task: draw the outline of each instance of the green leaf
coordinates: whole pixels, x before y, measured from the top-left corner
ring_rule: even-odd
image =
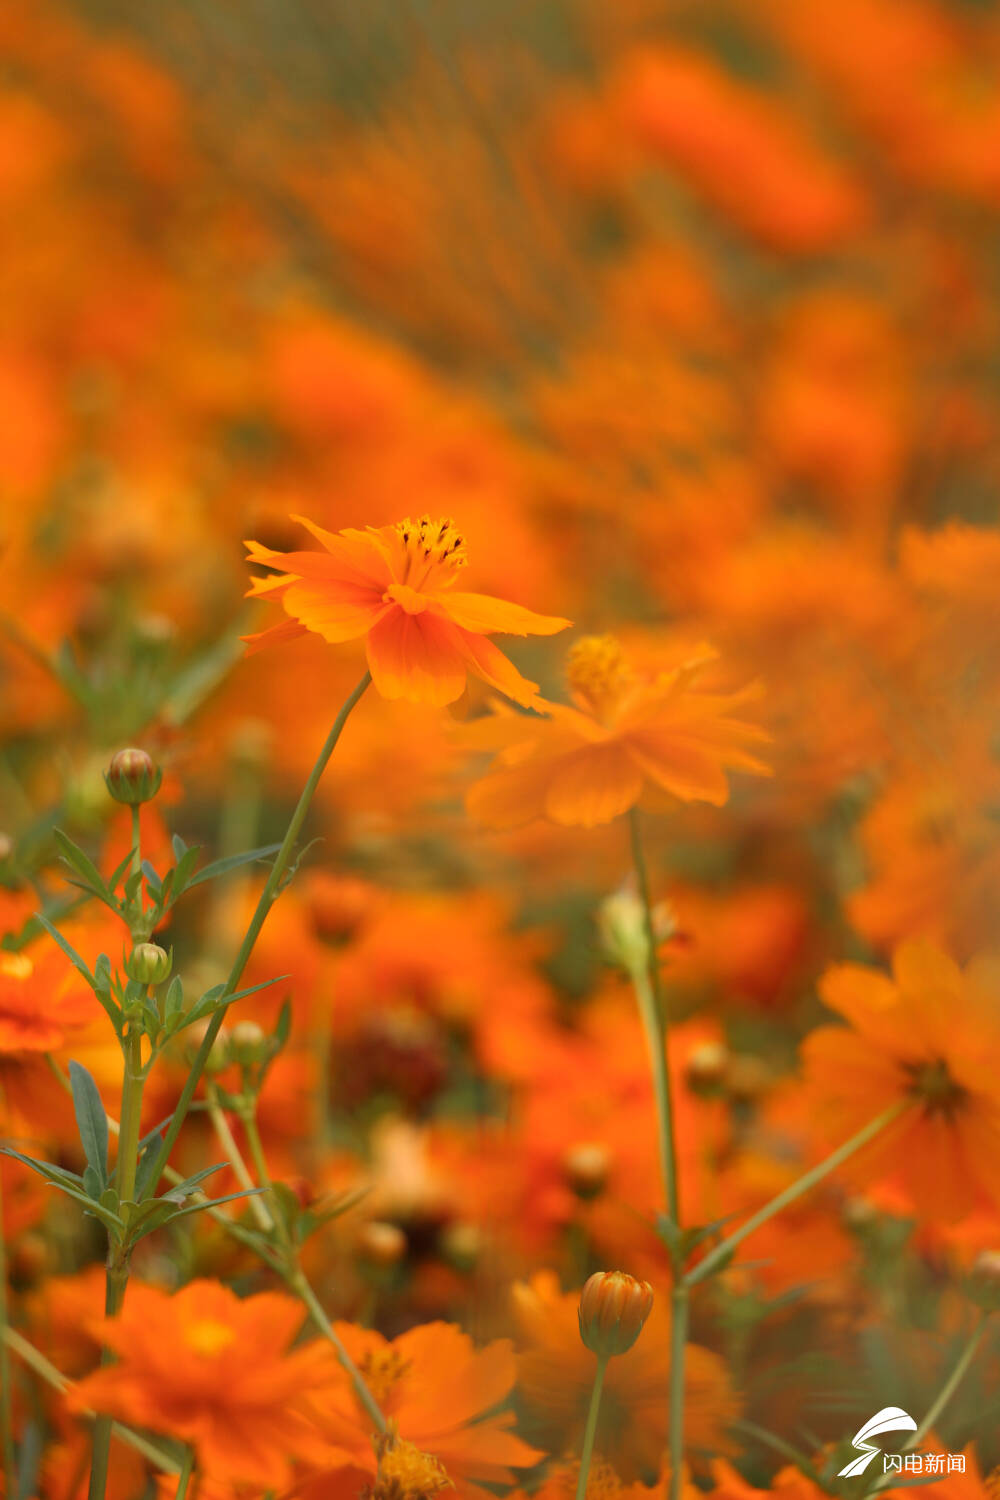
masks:
[[[257,1196],[266,1191],[261,1188],[236,1192],[216,1199],[183,1207],[178,1207],[170,1203],[168,1199],[157,1199],[154,1213],[148,1213],[139,1220],[133,1222],[133,1228],[139,1231],[130,1236],[133,1243],[144,1237],[156,1229],[193,1213],[201,1212],[244,1197]],[[173,1210],[164,1214],[163,1210]]]
[[[97,1087],[90,1073],[76,1061],[69,1061],[69,1073],[76,1118],[81,1142],[87,1161],[98,1176],[102,1187],[107,1183],[108,1133],[107,1116]]]
[[[174,1016],[179,1016],[183,1009],[183,984],[179,975],[174,975],[170,982],[164,1000],[164,1021],[168,1026]]]
[[[151,1180],[153,1170],[163,1138],[158,1129],[148,1141],[140,1153],[137,1166],[135,1186],[135,1201],[140,1204],[146,1199],[153,1184]]]
[[[99,1200],[104,1190],[104,1186],[100,1174],[92,1165],[88,1165],[85,1169],[83,1176],[83,1184],[84,1190],[88,1197],[94,1200]]]
[[[200,870],[189,882],[188,888],[192,889],[198,885],[220,877],[247,864],[263,860],[277,853],[281,846],[280,844],[271,844],[239,854],[228,856],[212,862]]]
[[[179,865],[188,851],[188,847],[185,842],[179,835],[175,834],[172,838],[171,843],[175,861]]]
[[[136,851],[133,847],[127,853],[116,868],[109,880],[108,885],[111,892],[115,892],[114,891],[125,870],[133,860]]]
[[[226,995],[226,985],[222,983],[214,986],[203,994],[183,1020],[185,1027],[202,1018],[222,1005],[227,1006],[251,994],[291,977],[292,976],[284,974],[239,991],[231,995]]]
[[[172,1187],[163,1197],[164,1201],[168,1200],[176,1202],[185,1197],[201,1182],[217,1172],[228,1164],[225,1162],[221,1162],[203,1169]]]
[[[82,1187],[82,1177],[56,1165],[37,1158],[32,1158],[7,1145],[0,1145],[0,1153],[13,1158],[26,1165],[53,1185],[61,1187]]]
[[[54,827],[53,836],[65,863],[79,875],[86,889],[90,890],[107,904],[111,903],[111,894],[101,874],[88,855],[61,830]]]
[[[144,860],[141,865],[141,870],[146,882],[147,888],[156,899],[162,888],[163,882],[150,861]]]

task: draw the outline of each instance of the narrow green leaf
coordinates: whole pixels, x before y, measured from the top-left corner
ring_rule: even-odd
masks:
[[[247,864],[262,860],[277,853],[281,846],[280,844],[271,844],[239,854],[228,856],[212,862],[200,870],[189,882],[189,888],[220,877]]]
[[[110,893],[104,880],[96,866],[86,853],[60,829],[54,827],[53,836],[63,859],[81,878],[86,883],[86,887],[105,901],[110,900]]]
[[[0,1153],[16,1159],[56,1186],[82,1186],[82,1178],[78,1175],[47,1161],[27,1156],[8,1145],[0,1145]]]
[[[36,913],[37,918],[43,927],[56,942],[91,988],[97,990],[96,982],[86,963],[55,926],[42,913]]]
[[[88,1165],[85,1169],[83,1176],[83,1184],[84,1190],[88,1197],[99,1201],[104,1190],[104,1186],[100,1175],[92,1165]]]
[[[69,1061],[69,1073],[75,1112],[80,1138],[86,1159],[97,1174],[103,1187],[107,1180],[108,1134],[107,1116],[97,1086],[89,1072],[77,1062]]]

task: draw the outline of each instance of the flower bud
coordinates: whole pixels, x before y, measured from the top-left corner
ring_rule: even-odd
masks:
[[[970,1275],[966,1280],[964,1290],[971,1301],[979,1306],[985,1311],[995,1313],[1000,1307],[1000,1250],[987,1250],[979,1253],[972,1266]]]
[[[626,1353],[635,1342],[653,1306],[653,1290],[649,1284],[620,1271],[594,1273],[582,1288],[578,1312],[580,1332],[584,1344],[601,1359]]]
[[[407,1255],[408,1243],[406,1235],[397,1225],[387,1222],[373,1220],[366,1224],[359,1235],[358,1244],[358,1256],[368,1266],[387,1269],[396,1265]]]
[[[449,1225],[442,1231],[439,1242],[442,1255],[458,1272],[469,1273],[475,1269],[483,1250],[483,1239],[481,1231],[475,1224],[459,1221]]]
[[[598,1196],[606,1187],[611,1165],[611,1155],[607,1147],[598,1143],[582,1143],[569,1148],[563,1159],[563,1168],[568,1184],[576,1196],[585,1202]]]
[[[136,945],[126,959],[126,970],[130,978],[144,985],[159,985],[168,978],[172,968],[172,954],[155,944],[146,942]]]
[[[116,801],[133,806],[139,805],[152,799],[158,791],[162,780],[162,771],[145,751],[131,747],[119,751],[113,756],[105,775],[105,781],[109,792]]]
[[[601,903],[598,915],[598,925],[602,949],[606,960],[632,974],[644,970],[649,963],[649,949],[644,906],[632,883],[628,882]],[[671,908],[664,902],[653,909],[653,930],[656,944],[665,942],[677,932],[677,921]]]
[[[231,1060],[243,1066],[261,1062],[265,1059],[269,1039],[259,1024],[251,1020],[243,1020],[234,1025],[231,1030],[229,1040],[229,1055]]]
[[[0,863],[4,862],[12,855],[14,848],[13,840],[5,833],[0,832]]]
[[[230,1032],[223,1026],[217,1034],[205,1063],[205,1073],[210,1075],[223,1072],[230,1064]],[[210,1023],[205,1020],[192,1024],[185,1032],[186,1050],[191,1061],[195,1058],[204,1039]]]
[[[685,1080],[692,1092],[700,1096],[708,1096],[720,1092],[726,1080],[730,1059],[728,1050],[723,1043],[715,1041],[705,1041],[694,1048],[688,1057],[685,1069]]]

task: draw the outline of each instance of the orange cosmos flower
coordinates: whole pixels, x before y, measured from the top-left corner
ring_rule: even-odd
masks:
[[[219,1482],[252,1484],[278,1491],[290,1485],[294,1457],[326,1462],[331,1454],[312,1422],[307,1404],[310,1396],[330,1382],[332,1361],[328,1346],[315,1343],[286,1353],[303,1320],[301,1305],[281,1293],[264,1293],[241,1300],[227,1286],[197,1279],[172,1296],[157,1287],[132,1284],[122,1314],[94,1322],[94,1331],[118,1356],[118,1364],[95,1371],[77,1384],[68,1398],[74,1411],[92,1408],[124,1422],[180,1439],[195,1447],[198,1467]]]
[[[368,663],[375,686],[383,697],[444,705],[461,697],[469,671],[521,704],[532,703],[538,686],[527,681],[488,638],[493,632],[548,635],[564,629],[570,621],[536,614],[520,605],[453,588],[467,560],[465,543],[452,520],[423,517],[380,528],[348,529],[335,535],[299,517],[327,551],[279,553],[252,541],[247,543],[250,561],[281,569],[277,576],[254,579],[249,594],[279,600],[289,618],[284,623],[248,639],[252,649],[313,631],[332,644],[365,637]]]
[[[859,1159],[868,1182],[875,1171],[897,1180],[923,1216],[955,1218],[985,1200],[1000,1205],[1000,1084],[995,1061],[1000,1052],[1000,964],[994,959],[974,959],[964,971],[930,942],[910,940],[895,951],[892,978],[860,965],[846,964],[830,968],[819,985],[823,1000],[849,1022],[849,1028],[821,1027],[806,1039],[803,1052],[808,1085],[824,1122],[840,1138],[854,1132],[896,1101],[913,1106],[879,1135]]]
[[[752,687],[726,694],[703,690],[697,679],[717,654],[706,646],[673,667],[656,673],[640,673],[612,636],[577,640],[568,656],[568,679],[576,707],[538,703],[548,717],[529,720],[504,712],[471,731],[481,742],[503,747],[492,770],[469,792],[468,811],[491,827],[510,827],[542,817],[562,825],[590,827],[608,822],[636,805],[649,792],[723,805],[728,797],[727,767],[768,775],[768,768],[746,748],[768,739],[764,731],[731,715],[756,692]]]
[[[477,1350],[468,1336],[453,1325],[437,1322],[415,1327],[390,1343],[380,1333],[340,1323],[336,1329],[384,1414],[403,1439],[442,1462],[460,1497],[485,1496],[480,1484],[510,1486],[514,1480],[512,1468],[533,1466],[542,1456],[513,1432],[514,1413],[496,1409],[507,1401],[516,1378],[515,1356],[509,1340],[497,1340]],[[350,1473],[360,1481],[350,1492],[356,1495],[376,1471],[369,1421],[358,1404],[348,1378],[338,1367],[334,1377],[338,1382],[323,1404],[324,1429],[337,1448],[350,1451]],[[325,1493],[317,1484],[315,1495]]]

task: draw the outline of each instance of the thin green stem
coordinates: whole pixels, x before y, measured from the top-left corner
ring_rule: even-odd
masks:
[[[139,806],[134,804],[130,806],[131,818],[132,846],[131,874],[136,875],[141,873],[142,860],[141,853],[140,813]],[[141,886],[135,897],[141,909],[142,901]]]
[[[288,1235],[280,1204],[277,1200],[262,1143],[256,1117],[256,1099],[249,1099],[247,1107],[240,1113],[252,1161],[256,1170],[259,1185],[265,1188],[271,1217],[276,1237],[283,1247],[289,1248]]]
[[[175,1500],[185,1500],[194,1465],[194,1449],[187,1448],[178,1480],[177,1488],[175,1494]]]
[[[650,1054],[656,1103],[659,1147],[667,1213],[674,1224],[679,1224],[679,1193],[672,1093],[667,1055],[668,1015],[658,956],[649,877],[642,844],[638,810],[634,807],[629,815],[633,861],[643,908],[646,939],[646,963],[643,970],[635,969],[631,975]]]
[[[681,1500],[685,1426],[685,1360],[689,1318],[689,1291],[682,1280],[675,1280],[672,1296],[671,1352],[669,1409],[670,1500]]]
[[[384,1434],[389,1428],[382,1412],[352,1360],[301,1268],[294,1264],[289,1266],[284,1274],[288,1285],[304,1303],[317,1329],[335,1349],[339,1361],[349,1376],[359,1400],[373,1422],[378,1432]]]
[[[154,1191],[188,1112],[207,1060],[221,1027],[228,1008],[226,996],[235,992],[270,909],[279,892],[281,883],[316,789],[350,714],[372,681],[368,671],[342,705],[303,789],[227,980],[226,988],[212,1017],[181,1092],[171,1121],[157,1155],[151,1178]]]
[[[123,1071],[122,1116],[118,1137],[117,1172],[119,1197],[122,1202],[134,1201],[139,1150],[141,1112],[144,1081],[141,1052],[141,1029],[131,1022],[123,1040],[124,1067]],[[94,1426],[89,1500],[103,1500],[107,1484],[112,1422],[108,1416],[99,1416]],[[127,1256],[109,1242],[106,1276],[105,1312],[108,1317],[117,1316],[123,1304],[129,1273]],[[106,1345],[102,1352],[102,1366],[114,1362],[112,1353]]]
[[[7,1342],[5,1337],[0,1343],[0,1429],[2,1433],[2,1452],[5,1494],[12,1496],[16,1493],[16,1476],[12,1413],[10,1361]],[[9,1316],[5,1227],[3,1221],[2,1179],[0,1181],[0,1327],[5,1335],[8,1330]]]
[[[208,1114],[214,1130],[227,1156],[241,1187],[251,1193],[257,1187],[233,1135],[214,1088],[210,1088],[208,1098]],[[268,1235],[274,1229],[274,1222],[266,1204],[256,1194],[248,1199],[249,1207],[261,1230]]]
[[[692,1287],[714,1272],[749,1235],[810,1190],[859,1150],[870,1142],[910,1106],[910,1100],[900,1100],[884,1111],[816,1166],[807,1172],[760,1209],[740,1227],[722,1240],[683,1278],[686,1286]]]
[[[583,1441],[576,1492],[576,1500],[585,1500],[604,1379],[608,1359],[598,1356]]]

